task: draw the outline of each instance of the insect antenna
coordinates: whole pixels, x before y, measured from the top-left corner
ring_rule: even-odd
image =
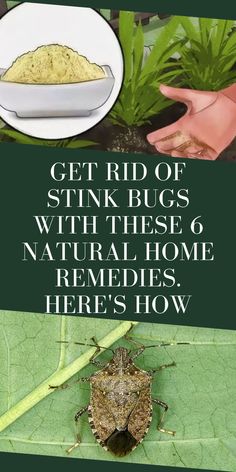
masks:
[[[129,343],[133,344],[136,348],[131,351],[130,352],[130,353],[133,352],[143,351],[148,348],[163,347],[178,345],[188,345],[191,343],[187,342],[171,342],[165,343],[162,342],[158,344],[152,345],[147,345],[147,346],[141,343],[134,339],[130,336],[130,332],[133,330],[134,326],[132,323],[131,326],[124,337]]]
[[[113,349],[102,346],[98,345],[100,344],[94,343],[94,344],[78,342],[72,342],[64,340],[60,341],[55,341],[58,343],[70,344],[74,344],[83,346],[87,346],[101,349],[102,350],[106,350],[111,351],[114,355],[114,351]]]
[[[187,342],[173,342],[169,343],[163,343],[152,345],[144,346],[145,349],[149,348],[162,347],[172,346],[181,345],[188,345],[191,343]]]
[[[129,337],[126,336],[126,340],[130,342],[134,345],[136,346],[136,348],[132,350],[130,350],[130,355],[133,360],[141,355],[146,349],[151,348],[172,346],[179,345],[188,345],[191,343],[187,342],[173,342],[163,343],[151,345],[144,345],[135,341]]]

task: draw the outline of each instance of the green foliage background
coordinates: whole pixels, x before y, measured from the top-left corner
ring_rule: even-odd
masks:
[[[158,407],[154,407],[154,417],[148,434],[143,442],[132,454],[121,460],[126,462],[169,465],[232,471],[236,471],[236,413],[235,409],[236,393],[236,331],[231,331],[140,323],[134,328],[132,336],[146,344],[163,341],[190,342],[190,345],[148,349],[137,361],[137,365],[145,369],[152,368],[173,360],[177,361],[177,367],[165,370],[158,374],[153,383],[153,397],[159,398],[169,404],[165,427],[176,430],[175,438],[157,432],[156,427],[160,413]],[[0,392],[0,415],[9,409],[55,371],[70,363],[89,348],[84,346],[60,344],[56,342],[60,339],[74,341],[88,341],[91,336],[96,335],[98,339],[111,332],[123,322],[95,319],[29,314],[1,311],[0,316],[0,373],[1,377]],[[75,441],[74,413],[89,402],[89,384],[75,384],[72,388],[54,392],[0,433],[0,450],[6,451],[61,456],[66,456],[66,449]],[[103,450],[94,439],[85,414],[82,418],[80,431],[82,443],[71,456],[91,459],[118,460]],[[77,374],[81,377],[89,375],[95,368],[90,365]],[[99,360],[110,358],[109,353],[102,353]],[[117,345],[126,345],[126,341],[118,340]]]
[[[203,18],[195,19],[196,26],[190,18],[186,17],[180,17],[180,21],[187,38],[189,42],[185,49],[183,49],[181,56],[181,63],[184,74],[183,82],[190,88],[200,90],[206,90],[215,91],[220,90],[236,82],[235,58],[236,40],[235,21],[231,20],[216,20],[208,18]]]
[[[139,126],[149,122],[150,117],[156,115],[171,104],[171,101],[167,99],[160,93],[159,88],[161,83],[171,84],[175,79],[175,85],[178,84],[178,77],[182,71],[175,62],[171,62],[171,58],[175,53],[180,51],[186,40],[180,39],[176,39],[176,32],[180,24],[178,17],[173,17],[162,31],[155,42],[146,59],[144,56],[145,36],[144,29],[141,23],[136,27],[133,12],[125,12],[121,11],[119,18],[119,36],[124,58],[124,80],[118,100],[108,116],[114,124],[118,124],[122,126]]]

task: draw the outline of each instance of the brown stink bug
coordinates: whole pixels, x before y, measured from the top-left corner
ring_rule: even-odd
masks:
[[[131,339],[126,334],[125,338],[130,342],[135,343],[135,349],[130,350],[123,347],[119,347],[115,350],[109,349],[114,354],[109,362],[103,364],[95,358],[100,351],[106,349],[98,345],[95,338],[91,338],[93,342],[92,347],[96,346],[96,350],[90,361],[100,369],[87,378],[81,378],[76,382],[89,382],[91,387],[90,403],[78,411],[75,416],[75,421],[78,422],[79,418],[86,412],[88,412],[89,422],[93,433],[96,439],[103,448],[117,456],[125,456],[138,446],[144,438],[148,431],[152,418],[152,403],[157,404],[164,409],[157,427],[158,431],[174,435],[174,431],[166,430],[163,426],[165,413],[168,409],[168,405],[159,399],[151,397],[151,391],[152,381],[154,374],[166,368],[176,366],[175,362],[163,365],[155,369],[146,371],[141,369],[134,364],[134,360],[143,353],[145,349],[155,347],[168,346],[172,343],[162,343],[158,345],[144,346]],[[80,444],[80,439],[78,438],[77,442],[67,451],[70,452]],[[58,387],[50,386],[50,388],[67,388],[69,385],[63,385]]]

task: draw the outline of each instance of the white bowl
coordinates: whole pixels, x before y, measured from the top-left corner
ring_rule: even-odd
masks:
[[[109,66],[102,66],[106,76],[103,78],[79,83],[61,84],[26,84],[4,81],[0,80],[0,106],[8,111],[15,112],[18,117],[28,118],[55,117],[71,117],[86,116],[90,115],[92,111],[98,109],[108,100],[113,88],[115,79]],[[4,74],[5,70],[0,68],[0,76]]]

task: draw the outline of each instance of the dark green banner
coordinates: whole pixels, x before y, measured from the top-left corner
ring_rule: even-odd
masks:
[[[215,5],[206,4],[203,0],[199,0],[196,4],[183,0],[181,2],[177,2],[174,0],[160,0],[156,1],[152,0],[148,0],[144,5],[142,0],[133,1],[133,0],[126,1],[120,0],[118,5],[114,5],[114,8],[119,8],[120,10],[143,11],[149,11],[173,14],[192,16],[200,16],[213,18],[224,18],[228,19],[231,18],[235,19],[236,13],[234,5],[228,0],[222,4],[219,2],[213,4]],[[69,0],[68,2],[55,0],[47,1],[42,1],[37,3],[45,3],[78,6],[97,8],[111,8],[111,4],[110,1],[104,0],[98,4],[97,0],[87,0],[89,1],[81,0]]]
[[[116,472],[120,471],[121,464],[118,462],[112,462],[112,463],[100,461],[89,461],[80,459],[67,461],[67,459],[52,457],[48,457],[27,455],[0,453],[1,463],[7,467],[13,467],[11,468],[22,467],[26,471],[32,470],[32,466],[36,470],[40,470],[45,467],[47,471],[53,468],[63,472],[65,468],[70,472],[78,471],[78,467],[85,468],[89,471],[93,471],[95,467],[99,471],[109,472],[111,467]],[[144,466],[139,464],[122,464],[122,468],[125,470],[142,472]],[[168,472],[172,470],[172,468],[159,466],[158,469],[161,472]],[[175,472],[182,472],[186,469],[179,467],[175,467]],[[150,472],[156,470],[156,466],[148,466]],[[195,472],[199,469],[190,469]]]
[[[235,232],[234,203],[236,198],[234,163],[174,160],[166,157],[156,160],[151,156],[139,154],[128,155],[105,153],[95,151],[54,149],[2,143],[2,171],[1,198],[1,249],[2,277],[0,304],[1,308],[19,311],[58,313],[189,325],[228,328],[235,328],[234,268],[235,264]]]

